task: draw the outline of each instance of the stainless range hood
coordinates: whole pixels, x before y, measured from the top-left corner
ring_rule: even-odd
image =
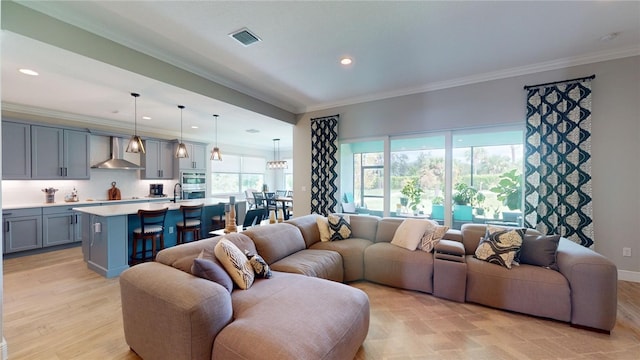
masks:
[[[113,136],[110,139],[110,146],[111,158],[109,159],[94,165],[90,168],[109,169],[134,170],[142,170],[145,168],[122,158],[123,152],[123,145],[120,138]]]

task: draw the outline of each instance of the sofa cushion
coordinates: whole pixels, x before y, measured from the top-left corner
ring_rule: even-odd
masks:
[[[271,269],[275,271],[293,273],[335,281],[339,282],[343,282],[343,264],[342,257],[336,252],[328,250],[309,249],[305,249],[290,255],[272,264]]]
[[[349,221],[351,228],[351,238],[359,238],[374,241],[376,236],[377,229],[378,223],[381,218],[376,216],[370,215],[349,215]]]
[[[434,225],[428,220],[407,218],[403,220],[397,229],[391,241],[391,244],[404,248],[411,251],[414,251],[420,243],[422,237],[430,226],[430,225]]]
[[[365,267],[365,278],[370,281],[399,288],[410,290],[415,290],[429,293],[433,292],[433,254],[421,251],[411,251],[391,244],[387,242],[375,243],[365,249],[364,259]]]
[[[520,263],[546,267],[554,270],[558,270],[557,261],[556,263],[557,250],[560,238],[560,235],[542,235],[538,236],[534,235],[525,235],[520,251]]]
[[[223,238],[216,245],[214,250],[216,257],[221,263],[236,285],[241,289],[245,290],[250,288],[253,283],[255,275],[252,267],[249,261],[243,252],[234,244],[230,241]]]
[[[378,243],[379,242],[383,242],[390,243],[394,236],[397,229],[404,220],[401,218],[395,218],[387,217],[383,218],[379,221],[374,242]]]
[[[316,218],[317,219],[321,215],[313,214],[308,215],[300,216],[288,220],[285,222],[295,226],[299,229],[304,239],[307,248],[308,248],[315,243],[320,241],[320,236]]]
[[[351,237],[351,227],[349,223],[349,215],[328,214],[327,219],[329,225],[330,241],[343,240]]]
[[[486,237],[481,240],[475,253],[476,258],[511,269],[513,263],[517,264],[516,260],[516,255],[522,245],[525,229],[498,230],[488,226]]]
[[[273,277],[268,280],[258,279],[249,291],[232,293],[234,320],[215,337],[212,353],[216,359],[260,359],[265,358],[286,360],[301,359],[353,359],[365,338],[369,327],[369,303],[367,295],[360,290],[337,282],[274,271]]]
[[[206,254],[204,249],[197,258],[193,262],[191,273],[196,276],[218,283],[225,288],[231,293],[234,285],[233,281],[222,265],[217,259],[213,253]]]
[[[214,254],[214,249],[218,241],[224,237],[221,236],[204,239],[175,246],[164,249],[159,252],[156,257],[156,261],[161,263],[181,270],[190,274],[193,261],[200,253],[203,249],[207,249],[207,253]],[[253,240],[242,233],[230,233],[223,236],[234,244],[244,252],[245,250],[253,253],[257,253]]]
[[[364,278],[364,252],[366,248],[372,244],[372,241],[365,239],[353,237],[345,240],[329,242],[319,242],[311,246],[311,249],[330,250],[337,252],[341,255],[344,268],[344,282],[359,280]]]
[[[467,254],[466,260],[467,264],[467,278],[466,301],[473,302],[497,308],[509,310],[568,322],[571,318],[571,290],[567,279],[558,272],[536,266],[523,264],[510,269],[485,262]]]
[[[305,242],[299,229],[294,225],[286,223],[279,223],[260,226],[255,226],[244,232],[243,233],[252,239],[255,245],[256,252],[261,255],[266,262],[270,265],[279,260],[289,255],[306,248]]]

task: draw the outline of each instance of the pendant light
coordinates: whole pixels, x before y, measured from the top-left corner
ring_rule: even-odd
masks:
[[[267,168],[270,169],[285,169],[288,167],[287,162],[283,160],[279,160],[280,155],[279,144],[280,139],[275,138],[277,139],[273,139],[274,145],[274,160],[270,161],[267,162]],[[277,146],[277,153],[276,150],[276,144]]]
[[[131,93],[131,96],[134,97],[134,135],[130,139],[127,147],[125,152],[132,153],[145,153],[144,146],[141,139],[137,134],[137,99],[140,95],[136,93]]]
[[[222,159],[220,151],[218,147],[217,137],[218,133],[217,123],[218,119],[218,115],[214,113],[215,123],[215,144],[211,152],[211,156],[210,159],[216,161],[222,161]]]
[[[186,146],[183,142],[182,137],[183,122],[182,113],[185,106],[181,105],[177,105],[180,110],[181,117],[180,142],[176,150],[175,157],[178,158],[188,158],[189,156]]]

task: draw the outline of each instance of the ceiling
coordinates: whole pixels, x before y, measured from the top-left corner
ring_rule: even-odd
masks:
[[[551,2],[531,1],[498,2],[418,1],[344,1],[257,2],[231,1],[22,1],[18,3],[156,58],[295,114],[338,106],[462,85],[471,83],[640,54],[640,1]],[[2,107],[29,112],[62,113],[89,122],[119,124],[123,129],[133,125],[133,101],[128,93],[139,90],[138,116],[149,115],[152,121],[138,120],[139,129],[178,137],[180,114],[176,104],[184,104],[184,138],[213,142],[213,113],[219,114],[219,143],[271,148],[271,138],[282,138],[281,149],[292,148],[292,132],[290,124],[33,40],[4,30],[2,36]],[[228,34],[245,26],[263,40],[245,48]],[[15,71],[21,67],[30,67],[42,74],[37,77],[27,77]],[[354,60],[350,66],[339,65],[339,59],[345,55]],[[608,41],[602,38],[611,33],[618,35]],[[259,133],[247,133],[246,129],[257,129]]]

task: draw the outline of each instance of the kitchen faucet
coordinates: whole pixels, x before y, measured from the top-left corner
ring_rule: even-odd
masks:
[[[176,192],[178,187],[180,187],[180,192],[178,193],[180,197],[180,200],[182,200],[182,186],[180,183],[176,183],[174,186],[173,194],[173,198],[172,202],[176,203],[177,192]]]

